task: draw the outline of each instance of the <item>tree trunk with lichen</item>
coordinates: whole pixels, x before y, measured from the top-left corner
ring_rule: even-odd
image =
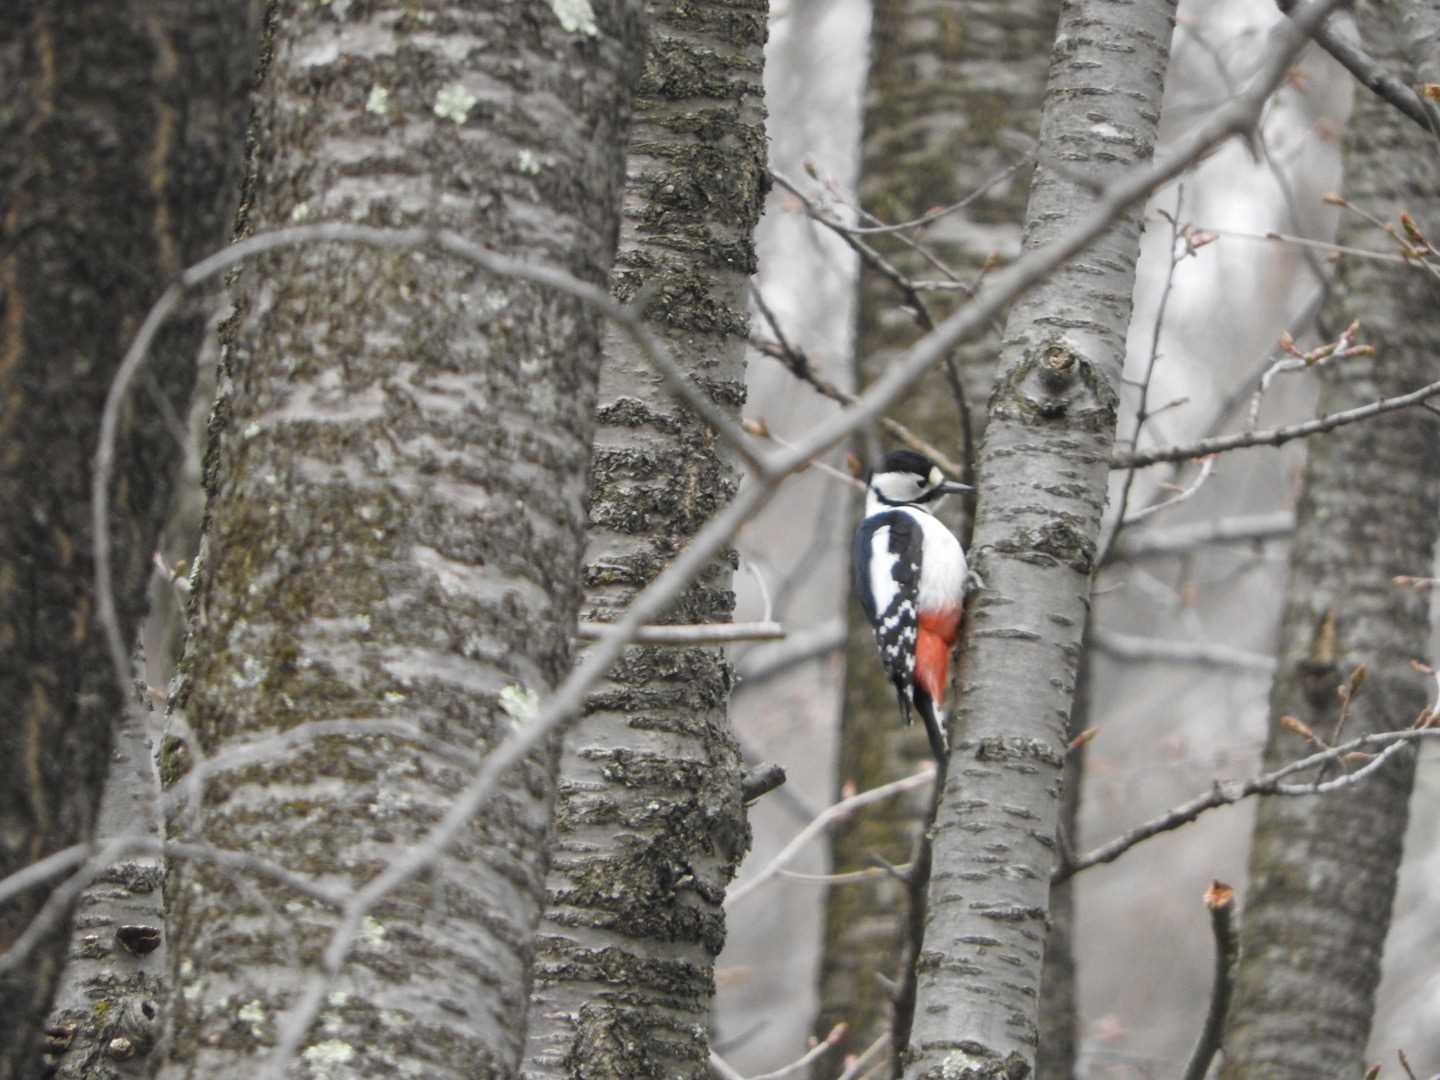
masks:
[[[1429,632],[1427,597],[1392,583],[1395,575],[1427,576],[1440,522],[1440,449],[1434,417],[1409,409],[1374,423],[1352,425],[1308,443],[1262,770],[1271,771],[1315,749],[1278,720],[1293,715],[1325,740],[1408,726],[1426,703],[1426,684],[1407,663],[1425,652]],[[1236,986],[1224,1039],[1226,1080],[1361,1075],[1407,820],[1415,757],[1408,749],[1367,783],[1320,798],[1270,798],[1259,805],[1254,829]],[[1416,268],[1361,259],[1341,261],[1329,313],[1336,326],[1359,318],[1361,339],[1377,347],[1376,359],[1350,359],[1314,372],[1322,387],[1317,413],[1330,413],[1408,391],[1432,378],[1440,341],[1435,279]],[[1407,211],[1432,240],[1440,239],[1440,195],[1432,143],[1392,106],[1361,91],[1344,144],[1345,197],[1368,213],[1392,222]],[[1436,81],[1440,18],[1420,26],[1421,5],[1364,3],[1356,8],[1368,51],[1409,83]],[[1343,216],[1340,244],[1372,248],[1384,237],[1357,216]],[[1341,697],[1362,664],[1367,669],[1340,731]]]
[[[862,152],[860,204],[884,223],[904,223],[980,192],[971,204],[910,235],[941,258],[959,284],[974,285],[989,260],[1007,261],[1018,254],[1030,168],[1024,167],[990,185],[1009,166],[1023,163],[1025,137],[1035,135],[1058,10],[1057,0],[995,1],[943,8],[907,0],[884,0],[874,6]],[[859,1052],[889,1029],[893,1004],[884,982],[898,972],[908,933],[906,883],[886,875],[828,892],[816,1032],[823,1037],[839,1021],[849,1024],[846,1049]],[[877,660],[873,632],[858,618],[850,621],[840,739],[839,781],[864,790],[916,770],[930,755],[922,729],[897,724],[894,691]],[[907,862],[930,799],[922,793],[863,809],[833,829],[830,855],[836,873],[864,869],[876,854],[895,864]],[[859,385],[870,382],[925,331],[889,279],[862,263],[856,348]],[[956,420],[959,403],[943,371],[931,372],[890,415],[962,461],[967,443]],[[992,335],[960,347],[953,355],[976,436],[983,425],[997,344]],[[898,234],[874,234],[863,239],[911,279],[945,277]],[[937,321],[965,301],[963,292],[926,293],[926,302]],[[943,516],[963,536],[965,506],[952,499]]]
[[[47,1025],[43,1075],[49,1080],[80,1080],[112,1077],[118,1061],[138,1075],[155,1043],[167,981],[162,888],[164,864],[158,852],[131,855],[116,862],[77,898],[70,950]],[[152,702],[134,691],[114,729],[111,766],[97,813],[95,839],[100,842],[124,836],[160,836],[158,785],[150,738]]]
[[[1101,238],[1016,302],[1009,315],[978,466],[981,491],[971,558],[987,586],[972,599],[962,641],[951,757],[938,814],[912,1031],[902,1062],[906,1078],[1034,1076],[1039,1040],[1038,1005],[1068,730],[1108,476],[1139,241],[1141,208],[1124,214]],[[1061,13],[1041,119],[1039,159],[1026,214],[1025,248],[1037,248],[1093,211],[1094,189],[1151,158],[1175,14],[1172,0],[1117,5],[1099,0],[1074,0]],[[1063,174],[1045,163],[1063,159]]]
[[[95,618],[90,491],[102,406],[127,344],[172,274],[225,242],[237,194],[243,143],[244,87],[252,66],[250,12],[244,3],[137,0],[93,6],[9,0],[0,20],[0,370],[0,636],[0,697],[8,713],[0,731],[0,879],[90,835],[123,697]],[[130,645],[143,616],[151,555],[166,514],[179,453],[166,417],[186,410],[204,317],[198,308],[175,319],[157,342],[144,387],[126,407],[117,444],[116,481],[110,493],[112,553],[120,631]],[[0,1078],[38,1074],[37,1040],[66,955],[66,917],[56,921],[24,955],[9,951],[50,895],[40,886],[0,907],[0,949],[16,967],[0,974]],[[140,963],[122,962],[113,984],[122,992],[142,991],[153,977]],[[144,889],[147,883],[115,870],[115,890]],[[58,1030],[48,1049],[61,1051],[72,1040]],[[109,936],[88,947],[115,956]]]
[[[177,801],[170,824],[183,837],[266,858],[303,877],[360,887],[419,841],[446,812],[481,760],[571,667],[601,327],[595,312],[552,290],[483,273],[437,252],[314,245],[261,255],[237,274],[205,473],[209,502],[182,687],[175,697],[199,745],[166,741],[161,772]],[[325,220],[448,227],[496,250],[559,266],[596,285],[607,279],[616,240],[629,96],[641,35],[637,8],[623,1],[557,6],[531,0],[497,7],[280,0],[272,6],[252,133],[253,152],[243,231]],[[428,869],[370,909],[299,1047],[300,1067],[328,1076],[514,1077],[523,1045],[530,952],[542,895],[556,747],[552,743],[502,780],[502,788]],[[281,884],[176,860],[168,882],[177,988],[163,1077],[250,1077],[303,996],[338,923],[334,910]],[[200,805],[186,808],[186,766],[281,731],[299,743],[286,754],[212,772]]]
[[[750,840],[740,793],[740,762],[726,714],[732,676],[722,648],[630,647],[586,704],[584,717],[567,735],[563,752],[545,914],[537,941],[531,1021],[523,1069],[525,1077],[708,1077],[707,1029],[713,992],[713,965],[724,939],[723,892]],[[766,183],[761,80],[767,9],[753,0],[710,0],[682,5],[665,0],[649,4],[650,40],[631,133],[621,244],[610,284],[619,300],[647,293],[646,322],[688,375],[732,415],[743,401],[747,278],[755,269],[752,235]],[[671,400],[657,374],[626,337],[612,330],[606,333],[600,388],[582,619],[610,622],[736,490],[736,471],[703,421]],[[728,622],[733,608],[734,554],[718,559],[669,611],[664,622]]]

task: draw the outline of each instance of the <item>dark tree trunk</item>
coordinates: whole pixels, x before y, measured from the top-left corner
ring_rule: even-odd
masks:
[[[398,733],[315,736],[284,758],[223,772],[196,811],[174,815],[171,825],[219,847],[261,854],[304,875],[359,885],[381,872],[443,817],[477,764],[569,670],[576,618],[601,327],[595,312],[554,291],[494,276],[429,250],[406,252],[321,245],[263,256],[238,275],[207,464],[208,518],[180,703],[206,755],[318,721],[391,721]],[[280,0],[273,8],[255,117],[245,225],[250,232],[308,219],[448,227],[494,249],[563,267],[594,285],[606,283],[617,235],[631,81],[641,38],[637,7],[624,2],[580,4],[430,5]],[[434,865],[373,908],[301,1049],[301,1061],[331,1077],[513,1078],[524,1042],[530,953],[542,901],[555,743],[519,768]],[[169,882],[178,988],[165,1077],[248,1077],[276,1038],[335,928],[334,912],[268,881],[240,881],[207,865],[178,862]],[[187,763],[172,742],[161,765],[173,783]]]
[[[127,0],[102,5],[9,0],[0,16],[0,444],[0,698],[6,705],[0,732],[0,878],[90,835],[123,698],[95,619],[89,490],[103,402],[121,358],[146,311],[181,267],[220,246],[228,234],[242,162],[244,89],[253,61],[250,6],[233,0]],[[165,519],[180,451],[157,399],[184,415],[204,315],[195,312],[175,320],[158,342],[142,392],[128,405],[119,438],[110,520],[120,628],[128,646],[138,631],[156,538]],[[65,955],[67,925],[61,919],[19,968],[0,978],[0,1078],[34,1076],[36,1044]],[[0,910],[0,953],[17,941],[49,894],[37,887]]]
[[[708,1077],[708,1038],[715,958],[725,938],[724,891],[750,841],[740,790],[740,762],[726,714],[732,674],[721,647],[631,647],[587,703],[584,717],[565,738],[545,917],[538,937],[531,1028],[523,1067],[526,1077]],[[767,11],[757,0],[649,3],[650,39],[630,142],[623,226],[611,287],[620,300],[654,290],[645,318],[690,377],[732,415],[743,401],[748,276],[755,271],[753,235],[765,188],[765,145],[761,82]],[[600,389],[582,619],[611,622],[736,489],[737,473],[702,420],[675,404],[632,342],[614,331],[606,334]],[[665,617],[677,623],[728,622],[733,609],[733,554],[716,560]]]
[[[1429,631],[1427,597],[1392,584],[1392,576],[1429,574],[1440,509],[1440,453],[1435,418],[1411,409],[1371,423],[1353,425],[1310,442],[1297,516],[1263,769],[1272,770],[1314,749],[1277,721],[1294,715],[1324,738],[1334,731],[1342,705],[1336,693],[1362,663],[1369,669],[1344,726],[1343,737],[1408,726],[1426,701],[1426,684],[1408,666],[1410,658],[1424,654]],[[1258,809],[1250,857],[1237,986],[1224,1039],[1226,1080],[1361,1075],[1406,825],[1415,758],[1408,751],[1374,780],[1323,798],[1266,799]],[[1440,339],[1436,281],[1419,269],[1362,259],[1343,260],[1328,316],[1337,327],[1356,317],[1378,356],[1344,361],[1314,373],[1322,387],[1317,413],[1333,412],[1413,389],[1433,378]],[[1430,236],[1440,235],[1440,185],[1436,179],[1434,149],[1395,108],[1360,90],[1344,145],[1345,197],[1369,213],[1391,221],[1407,210]],[[1368,50],[1408,82],[1420,75],[1407,59],[1403,15],[1424,5],[1365,3],[1357,7]],[[1339,243],[1365,248],[1384,247],[1381,233],[1354,215],[1344,216]]]

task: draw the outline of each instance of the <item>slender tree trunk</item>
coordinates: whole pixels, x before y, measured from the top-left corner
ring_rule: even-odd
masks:
[[[1434,418],[1419,410],[1343,429],[1309,444],[1296,525],[1263,769],[1272,770],[1314,749],[1277,722],[1294,715],[1327,740],[1336,730],[1342,707],[1337,693],[1363,664],[1369,673],[1354,695],[1341,737],[1407,726],[1426,702],[1426,685],[1407,665],[1427,648],[1427,598],[1391,583],[1395,574],[1427,575],[1438,528],[1440,452]],[[1236,991],[1224,1039],[1226,1079],[1361,1075],[1405,830],[1415,760],[1408,752],[1366,785],[1315,799],[1270,799],[1261,803],[1254,826]],[[1338,326],[1355,317],[1378,356],[1321,368],[1319,413],[1332,412],[1408,390],[1433,377],[1440,333],[1435,279],[1416,269],[1359,259],[1343,261],[1328,317]],[[1346,198],[1371,214],[1392,221],[1407,210],[1430,236],[1440,235],[1440,184],[1436,181],[1434,149],[1397,110],[1369,94],[1359,96],[1344,145]],[[1421,4],[1357,6],[1368,51],[1409,83],[1420,74],[1407,62],[1402,13]],[[1346,215],[1338,241],[1361,248],[1383,246],[1384,236],[1356,216]]]
[[[110,1077],[118,1060],[138,1073],[155,1044],[166,988],[167,953],[163,939],[163,861],[156,852],[127,857],[110,868],[77,899],[69,955],[46,1026],[45,1076],[57,1080]],[[138,835],[160,836],[158,779],[151,750],[151,703],[140,694],[143,684],[138,681],[115,728],[111,765],[97,813],[96,840]]]
[[[750,839],[740,792],[740,758],[725,714],[732,676],[722,648],[629,648],[565,739],[545,914],[537,944],[532,1017],[523,1070],[526,1077],[703,1077],[709,1074],[706,1031],[714,989],[712,968],[725,936],[722,896]],[[765,148],[761,81],[767,12],[757,0],[649,3],[650,28],[645,75],[637,91],[627,173],[624,222],[611,288],[621,300],[653,290],[646,320],[686,372],[729,412],[744,400],[747,278],[756,268],[752,235],[765,188]],[[611,621],[736,489],[736,472],[701,419],[675,404],[631,342],[611,331],[604,341],[582,618]],[[670,611],[668,622],[728,622],[733,608],[733,555],[716,560]]]
[[[1055,0],[939,6],[908,0],[884,0],[874,6],[862,152],[860,205],[886,222],[910,221],[985,189],[981,198],[914,235],[968,285],[979,279],[988,258],[1017,256],[1030,169],[1022,169],[990,188],[984,186],[1022,154],[999,137],[1002,132],[1033,136],[1038,128],[1041,99],[1058,10]],[[849,1025],[847,1049],[860,1051],[889,1029],[893,1005],[881,976],[892,977],[907,946],[908,891],[903,881],[885,876],[828,893],[816,1031],[822,1036],[842,1020]],[[930,755],[922,729],[897,724],[894,691],[877,660],[873,634],[863,620],[851,619],[837,779],[865,790],[913,770]],[[836,873],[863,869],[877,855],[897,864],[907,861],[930,800],[925,793],[872,806],[835,827],[830,853]],[[861,385],[873,379],[924,332],[887,277],[862,265],[856,353]],[[966,450],[956,422],[959,403],[943,371],[935,371],[890,414],[960,459]],[[975,434],[982,429],[997,342],[985,338],[955,351]],[[940,276],[935,268],[897,236],[880,234],[865,238],[901,271],[916,279]],[[928,302],[937,321],[964,301],[960,293],[937,293]],[[953,499],[948,524],[961,529],[965,508]]]
[[[105,396],[125,348],[148,308],[182,265],[219,246],[227,234],[240,176],[245,81],[252,67],[248,5],[227,0],[139,0],[87,5],[8,0],[0,17],[0,404],[0,698],[6,705],[0,728],[0,878],[90,835],[123,697],[95,619],[90,502],[91,469]],[[138,630],[156,537],[165,518],[178,452],[163,410],[141,395],[128,407],[120,436],[110,522],[120,627],[129,644]],[[65,956],[67,921],[55,924],[19,969],[0,977],[0,1078],[34,1076],[36,1043]],[[175,320],[158,344],[149,386],[174,412],[185,413],[203,319],[197,312]],[[15,943],[50,894],[37,887],[0,910],[0,953]]]
[[[264,256],[238,275],[206,470],[208,519],[180,704],[207,755],[314,721],[392,720],[403,733],[325,735],[289,755],[212,779],[203,806],[175,814],[171,825],[219,847],[261,854],[305,875],[361,885],[430,830],[481,759],[570,668],[601,330],[597,316],[571,299],[532,285],[491,277],[435,253],[317,246]],[[280,0],[272,8],[255,116],[246,227],[254,231],[306,219],[452,227],[495,249],[558,265],[595,284],[606,282],[616,239],[631,76],[639,57],[639,11],[626,3],[421,6],[402,0],[362,4]],[[523,1047],[530,953],[542,895],[555,747],[531,758],[427,873],[374,908],[300,1053],[304,1067],[328,1076],[514,1077]],[[165,1077],[249,1077],[329,941],[335,914],[268,881],[240,881],[205,864],[178,862],[169,882],[178,986]],[[161,763],[167,782],[184,772],[184,753],[172,742]]]
[[[979,464],[982,492],[972,551],[987,587],[971,602],[958,679],[960,690],[946,786],[938,813],[924,945],[917,961],[917,1001],[904,1074],[909,1078],[1033,1076],[1039,1037],[1037,1012],[1064,755],[1113,440],[1141,217],[1139,208],[1011,308]],[[1166,0],[1125,5],[1079,0],[1062,11],[1041,124],[1040,159],[1028,207],[1025,246],[1035,248],[1089,212],[1093,197],[1079,179],[1102,184],[1152,154],[1169,50],[1174,5]],[[1063,159],[1064,175],[1045,163]]]

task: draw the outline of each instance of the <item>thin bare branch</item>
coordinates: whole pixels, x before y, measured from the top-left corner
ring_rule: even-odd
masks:
[[[1298,760],[1269,773],[1243,781],[1215,781],[1210,790],[1057,867],[1052,880],[1056,884],[1091,866],[1114,861],[1141,842],[1194,821],[1208,810],[1233,804],[1253,796],[1304,796],[1328,793],[1360,783],[1371,776],[1412,741],[1440,736],[1440,728],[1430,727],[1365,735]],[[1283,784],[1285,777],[1376,747],[1384,748],[1362,768],[1321,784]]]
[[[1188,500],[1195,495],[1213,473],[1216,457],[1212,455],[1201,459],[1201,467],[1196,477],[1191,484],[1177,492],[1167,499],[1161,499],[1128,514],[1121,520],[1127,526],[1138,522]]]
[[[879,1037],[847,1067],[837,1080],[858,1080],[880,1061],[889,1049],[891,1037],[888,1031]]]
[[[1341,35],[1330,21],[1322,20],[1308,32],[1314,41],[1352,74],[1362,85],[1393,106],[1429,134],[1440,136],[1440,120],[1422,98],[1403,80],[1392,74],[1378,61],[1365,52],[1358,41]],[[1287,15],[1299,18],[1310,5],[1294,0],[1277,0],[1277,7]]]
[[[1264,396],[1268,391],[1271,381],[1280,374],[1311,370],[1325,366],[1335,361],[1361,357],[1372,357],[1375,352],[1373,346],[1355,343],[1360,324],[1356,319],[1335,340],[1302,353],[1287,336],[1281,338],[1280,346],[1284,354],[1266,369],[1253,396],[1247,417],[1247,428],[1253,429],[1257,423]]]
[[[1135,414],[1135,426],[1130,439],[1131,449],[1136,448],[1150,418],[1147,405],[1155,371],[1160,358],[1160,342],[1179,264],[1189,253],[1189,244],[1181,244],[1183,227],[1181,220],[1184,202],[1184,181],[1176,185],[1174,212],[1164,215],[1170,226],[1170,258],[1151,333],[1150,347],[1143,378],[1140,382]],[[1127,470],[1117,499],[1113,525],[1103,545],[1097,562],[1101,566],[1107,564],[1116,543],[1128,524],[1137,519],[1128,509],[1130,496],[1137,471],[1133,466]]]
[[[979,188],[955,203],[928,213],[919,218],[896,224],[884,224],[868,226],[850,226],[837,223],[835,227],[856,235],[873,235],[904,232],[925,227],[969,206],[992,188],[1013,176],[1021,170],[1034,164],[1036,160],[1031,156],[1027,156],[1001,170],[985,181]]]
[[[783,639],[787,636],[783,625],[772,621],[683,625],[655,625],[638,627],[630,643],[640,645],[685,646],[733,643],[747,641],[770,641]],[[576,636],[581,640],[600,640],[607,632],[611,624],[582,622],[578,624]]]
[[[1337,255],[1394,263],[1400,265],[1414,265],[1414,261],[1397,254],[1362,248],[1271,230],[1260,233],[1242,230],[1208,227],[1204,230],[1222,239],[1233,239],[1285,245]]]
[[[799,1059],[774,1071],[755,1075],[749,1080],[787,1080],[791,1077],[808,1075],[809,1067],[843,1039],[849,1028],[843,1023],[835,1025],[827,1035],[825,1039],[818,1042]]]
[[[1254,446],[1279,446],[1292,440],[1326,432],[1396,410],[1418,405],[1440,395],[1440,380],[1403,395],[1383,399],[1367,405],[1334,413],[1312,420],[1287,426],[1215,437],[1187,445],[1155,448],[1142,451],[1117,451],[1111,455],[1111,468],[1133,468],[1196,458]]]
[[[1235,968],[1239,950],[1239,944],[1234,924],[1234,896],[1232,888],[1216,880],[1205,892],[1204,901],[1211,916],[1212,933],[1215,940],[1215,961],[1211,996],[1206,1020],[1183,1075],[1183,1080],[1204,1080],[1214,1057],[1220,1048],[1222,1031],[1233,988]]]
[[[840,800],[824,810],[803,829],[761,870],[749,878],[731,887],[725,899],[725,909],[730,909],[773,877],[810,842],[836,821],[842,820],[861,807],[911,791],[926,787],[933,783],[936,775],[934,769],[927,769],[901,779]]]
[[[783,869],[777,872],[783,878],[809,884],[832,886],[854,884],[878,878],[897,878],[897,871],[907,870],[910,864],[906,863],[899,866],[883,866],[867,867],[857,871],[829,874],[810,874]],[[898,875],[903,879],[903,873]]]
[[[779,361],[794,375],[824,396],[843,405],[853,405],[859,397],[840,388],[817,374],[813,369],[806,354],[785,345],[753,339],[751,344],[763,354]],[[888,417],[880,417],[879,424],[885,431],[904,445],[928,457],[952,477],[961,478],[964,474],[964,466],[898,422]]]

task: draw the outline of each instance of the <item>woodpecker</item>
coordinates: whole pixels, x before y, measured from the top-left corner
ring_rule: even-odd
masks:
[[[906,450],[891,452],[868,478],[865,515],[854,537],[853,579],[855,592],[875,633],[881,660],[898,696],[902,724],[912,723],[911,706],[921,714],[935,758],[943,764],[947,756],[943,709],[951,653],[958,633],[967,582],[967,562],[959,539],[930,512],[946,495],[974,490],[968,485],[949,481],[928,457]]]

